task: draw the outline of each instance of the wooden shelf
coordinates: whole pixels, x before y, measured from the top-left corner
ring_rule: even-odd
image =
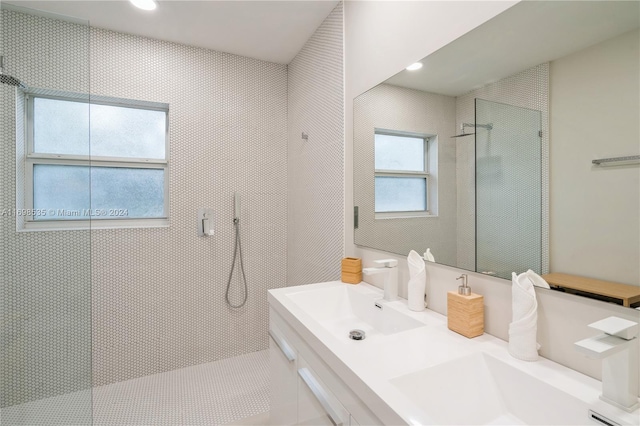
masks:
[[[550,273],[541,276],[553,287],[557,287],[569,289],[585,293],[593,294],[609,298],[621,300],[623,306],[628,307],[636,303],[640,302],[640,287],[636,286],[606,281],[594,279],[573,275],[561,273]]]

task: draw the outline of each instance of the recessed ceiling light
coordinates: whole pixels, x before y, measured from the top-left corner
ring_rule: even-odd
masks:
[[[131,3],[138,8],[145,10],[152,10],[156,9],[157,5],[155,1],[156,0],[130,0]]]
[[[409,65],[411,66],[406,67],[406,70],[413,71],[413,70],[417,70],[421,68],[422,68],[423,64],[420,62],[416,62],[416,63]]]

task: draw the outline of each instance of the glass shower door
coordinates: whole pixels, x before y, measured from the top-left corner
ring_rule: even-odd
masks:
[[[476,271],[508,279],[512,272],[520,273],[529,269],[541,273],[541,132],[541,111],[534,110],[480,99],[476,99],[475,117],[476,129],[475,139],[476,149]]]
[[[86,22],[73,21],[33,14],[27,9],[2,5],[0,55],[4,56],[5,71],[25,84],[25,90],[15,85],[0,84],[0,235],[0,424],[5,425],[92,425],[92,389],[91,247],[90,230],[48,230],[28,229],[25,223],[45,223],[44,215],[29,215],[29,210],[37,207],[29,196],[33,189],[33,170],[44,161],[29,154],[33,128],[27,114],[30,94],[37,93],[48,97],[63,92],[89,95],[89,28]],[[61,119],[42,124],[54,133],[72,127]],[[50,179],[48,183],[60,187],[72,188],[72,183],[61,179]],[[88,128],[86,133],[75,135],[89,146]],[[77,189],[88,192],[90,188],[86,186]]]

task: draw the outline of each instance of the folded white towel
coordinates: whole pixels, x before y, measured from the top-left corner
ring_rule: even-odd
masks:
[[[510,354],[516,358],[527,361],[533,361],[537,360],[539,346],[536,341],[537,327],[537,302],[533,283],[527,271],[519,275],[514,272],[512,275],[512,304],[513,314],[512,321],[509,326],[509,341],[508,350]]]
[[[537,303],[533,286],[533,284],[526,273],[518,275],[516,273],[512,273],[512,321],[515,322],[521,321],[530,315],[537,307]]]
[[[409,270],[409,274],[410,278],[408,284],[408,306],[411,311],[423,311],[426,305],[425,300],[426,278],[426,273],[425,262],[419,254],[413,250],[411,250],[407,259]]]
[[[526,273],[534,286],[535,286],[548,289],[550,288],[549,284],[538,274],[532,270],[530,268]]]

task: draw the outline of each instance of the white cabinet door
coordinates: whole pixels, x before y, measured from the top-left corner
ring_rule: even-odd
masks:
[[[300,356],[298,359],[298,424],[303,425],[320,425],[349,426],[350,414],[340,403],[337,399],[304,360]]]
[[[271,323],[269,332],[270,336],[269,346],[271,385],[270,393],[271,399],[271,407],[269,421],[269,425],[293,425],[297,423],[297,354],[295,350],[287,341],[275,326]]]

